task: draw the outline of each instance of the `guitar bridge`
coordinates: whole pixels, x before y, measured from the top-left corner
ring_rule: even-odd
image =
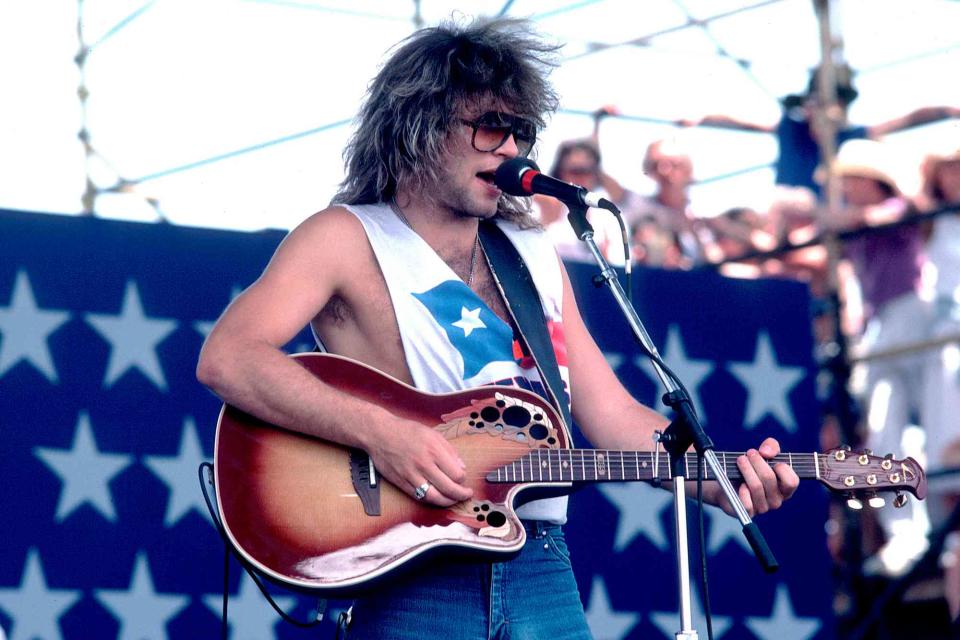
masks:
[[[380,501],[380,493],[375,470],[372,460],[366,452],[360,449],[350,449],[350,469],[353,486],[364,508],[365,513],[370,516],[381,516]]]

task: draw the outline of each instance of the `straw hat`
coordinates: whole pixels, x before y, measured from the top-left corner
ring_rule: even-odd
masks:
[[[960,160],[960,146],[957,146],[957,141],[953,140],[941,149],[930,153],[926,155],[922,163],[921,174],[922,172],[922,191],[924,195],[936,202],[942,199],[941,195],[937,186],[937,171],[940,165],[945,162]]]
[[[833,173],[838,176],[851,176],[869,178],[890,186],[896,194],[903,195],[897,179],[898,169],[894,158],[883,142],[867,139],[855,139],[844,142],[839,148],[833,164]],[[817,170],[815,178],[821,184],[825,182],[827,177],[825,167],[821,166]]]

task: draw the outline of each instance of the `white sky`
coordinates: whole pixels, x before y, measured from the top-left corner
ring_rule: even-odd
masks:
[[[86,0],[82,3],[84,40],[94,47],[86,63],[87,125],[93,145],[105,161],[90,166],[91,178],[106,187],[119,177],[139,182],[134,193],[103,195],[97,199],[98,216],[150,221],[157,215],[142,196],[156,197],[167,219],[178,224],[242,229],[289,228],[328,203],[342,177],[341,152],[362,93],[388,48],[413,30],[413,0]],[[623,183],[645,193],[653,187],[639,172],[643,149],[651,140],[676,133],[676,128],[643,119],[670,120],[718,112],[773,123],[779,115],[777,97],[803,90],[820,54],[817,25],[810,0],[475,0],[471,2],[421,0],[421,14],[428,25],[457,12],[467,15],[495,14],[508,5],[508,15],[533,17],[544,36],[565,43],[565,61],[552,77],[562,97],[562,107],[541,137],[538,162],[546,169],[560,140],[590,134],[591,120],[583,114],[603,105],[615,105],[624,117],[605,121],[600,135],[606,170]],[[76,63],[78,2],[67,0],[5,0],[0,11],[0,208],[73,214],[81,211],[86,172],[83,149],[76,136],[82,122]],[[959,105],[960,2],[949,0],[843,0],[835,5],[847,59],[858,72],[860,96],[851,109],[851,121],[871,125],[924,105]],[[773,162],[777,152],[772,136],[701,128],[682,131],[693,149],[696,175],[703,179]],[[693,188],[693,209],[710,216],[737,204],[763,206],[772,186],[772,170],[760,170]],[[931,145],[960,140],[960,122],[954,120],[891,136],[908,171]],[[589,43],[619,43],[658,33],[643,46],[620,46],[589,54]],[[706,28],[686,24],[754,5],[763,6],[706,23]],[[233,152],[287,137],[292,139],[246,153]],[[747,72],[728,56],[749,62]]]

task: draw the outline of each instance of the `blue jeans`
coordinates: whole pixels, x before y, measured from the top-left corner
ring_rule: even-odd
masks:
[[[348,635],[351,640],[406,639],[480,640],[584,640],[590,637],[561,526],[537,521],[524,521],[528,538],[520,553],[506,562],[448,561],[441,554],[430,564],[422,565],[401,576],[375,593],[356,602]]]

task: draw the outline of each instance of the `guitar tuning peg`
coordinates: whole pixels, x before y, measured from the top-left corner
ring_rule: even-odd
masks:
[[[894,508],[901,508],[905,506],[907,502],[907,496],[901,492],[898,491],[893,502]]]
[[[852,493],[847,494],[847,499],[846,503],[849,509],[858,511],[863,509],[863,503]]]
[[[891,460],[893,459],[893,453],[887,453],[884,457],[884,459]]]
[[[875,493],[870,493],[872,494],[868,494],[867,504],[872,508],[877,509],[883,508],[886,503],[885,498],[880,496]]]
[[[841,450],[842,449],[846,451],[851,451],[852,449],[852,448],[849,444],[845,444],[841,446]]]
[[[872,449],[871,449],[865,448],[867,449],[863,449],[862,453],[863,453],[869,456],[870,455],[874,454],[873,453]]]

